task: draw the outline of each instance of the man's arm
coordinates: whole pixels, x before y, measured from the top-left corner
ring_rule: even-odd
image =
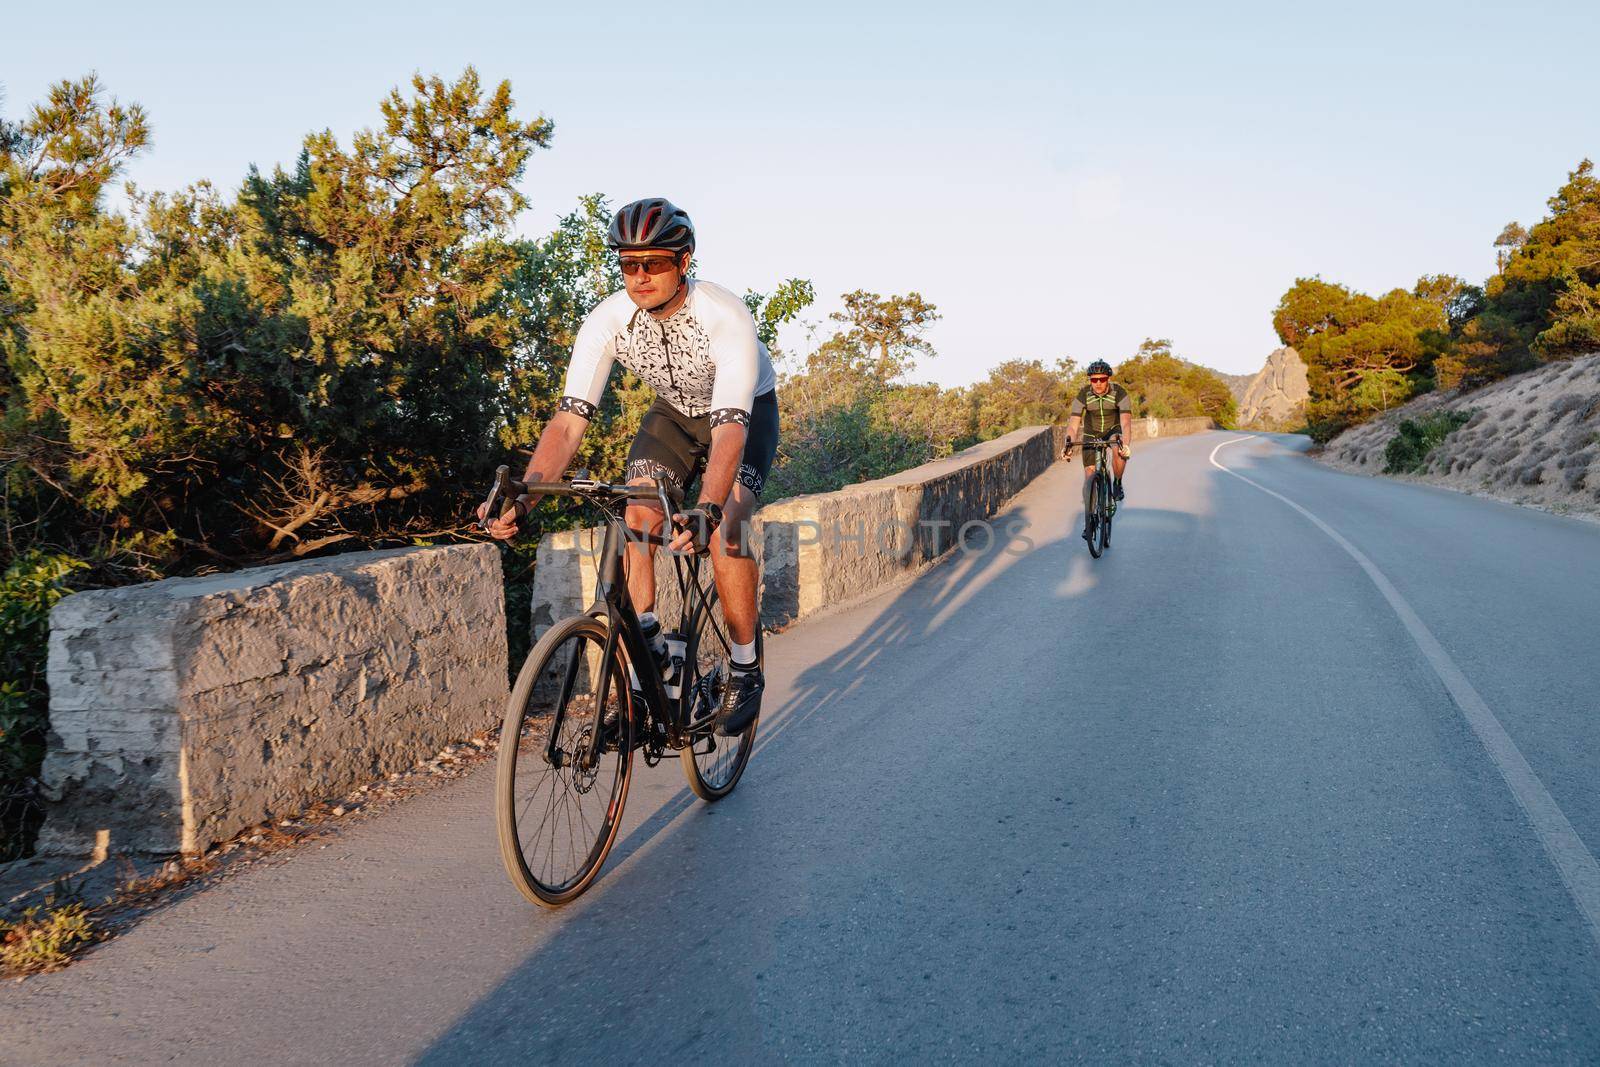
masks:
[[[1084,391],[1080,390],[1074,397],[1069,408],[1068,431],[1067,430],[1068,446],[1062,455],[1070,455],[1071,443],[1079,439],[1079,432],[1085,410]]]
[[[524,481],[555,481],[565,472],[576,454],[587,426],[594,417],[616,360],[616,347],[629,319],[630,302],[625,291],[619,291],[598,304],[585,318],[575,338],[556,413],[545,426],[526,471]],[[529,506],[538,501],[534,496]]]
[[[542,431],[522,480],[528,482],[550,482],[559,479],[575,457],[588,423],[593,418],[616,359],[615,345],[631,317],[628,307],[632,304],[625,291],[616,292],[595,306],[585,318],[576,335],[557,411]],[[497,539],[508,540],[516,533],[516,501],[510,501],[507,512],[492,523],[488,532]],[[518,498],[528,512],[538,503],[539,495]]]
[[[1125,454],[1129,449],[1127,443],[1131,441],[1132,433],[1132,417],[1131,413],[1127,411],[1120,412],[1120,423],[1123,440],[1122,447]]]
[[[711,432],[712,441],[702,482],[700,504],[714,504],[720,507],[726,507],[743,454],[747,435],[746,427],[736,422],[730,422],[713,428]]]
[[[549,422],[540,436],[523,478],[527,482],[550,482],[559,479],[569,467],[578,450],[589,421],[572,412],[559,410]],[[530,507],[539,499],[535,496],[530,502]]]
[[[697,508],[713,503],[719,508],[726,508],[742,458],[747,434],[746,427],[734,420],[712,428],[711,433],[712,440],[706,465],[701,481],[701,492]],[[687,526],[675,534],[668,546],[671,551],[687,551],[694,542],[696,530]]]
[[[559,411],[549,422],[540,436],[522,479],[526,482],[550,482],[560,479],[576,454],[589,420],[569,411]],[[522,502],[522,515],[526,515],[538,502],[541,496],[534,494],[506,502],[506,509],[488,528],[491,537],[506,541],[516,535],[519,518],[517,503]]]

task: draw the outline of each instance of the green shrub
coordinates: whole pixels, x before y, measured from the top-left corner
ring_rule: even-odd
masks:
[[[65,966],[79,952],[103,935],[89,908],[77,900],[58,905],[53,898],[43,905],[27,908],[13,920],[0,918],[0,977],[12,977],[53,971]]]
[[[15,559],[0,578],[0,862],[26,854],[37,827],[38,813],[33,789],[43,757],[45,736],[48,725],[48,695],[45,682],[49,611],[68,591],[69,576],[87,565],[69,556],[33,550]]]
[[[1432,451],[1451,433],[1463,426],[1472,417],[1468,412],[1439,411],[1415,420],[1402,420],[1397,433],[1390,441],[1385,450],[1385,473],[1408,473],[1418,470]]]

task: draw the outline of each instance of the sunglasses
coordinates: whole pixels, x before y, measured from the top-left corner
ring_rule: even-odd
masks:
[[[1110,380],[1109,376],[1090,376],[1088,380],[1093,383],[1107,382]]]
[[[648,256],[650,257],[620,258],[620,271],[626,276],[633,276],[642,270],[652,275],[661,274],[676,269],[678,261],[675,257],[661,256]]]

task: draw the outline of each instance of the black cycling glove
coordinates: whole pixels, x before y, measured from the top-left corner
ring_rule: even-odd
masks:
[[[714,504],[703,504],[698,507],[674,516],[674,527],[679,530],[690,530],[693,535],[693,548],[697,555],[709,550],[712,535],[722,521],[722,509]]]

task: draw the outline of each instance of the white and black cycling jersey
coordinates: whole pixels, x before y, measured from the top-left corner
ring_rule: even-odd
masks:
[[[687,300],[677,312],[662,322],[635,306],[625,289],[609,296],[590,312],[577,334],[559,408],[587,418],[594,416],[613,365],[617,362],[654,388],[659,397],[687,416],[697,418],[709,415],[712,426],[732,421],[748,426],[755,397],[775,389],[776,382],[769,352],[757,336],[753,317],[741,299],[729,290],[709,282],[690,279]]]

